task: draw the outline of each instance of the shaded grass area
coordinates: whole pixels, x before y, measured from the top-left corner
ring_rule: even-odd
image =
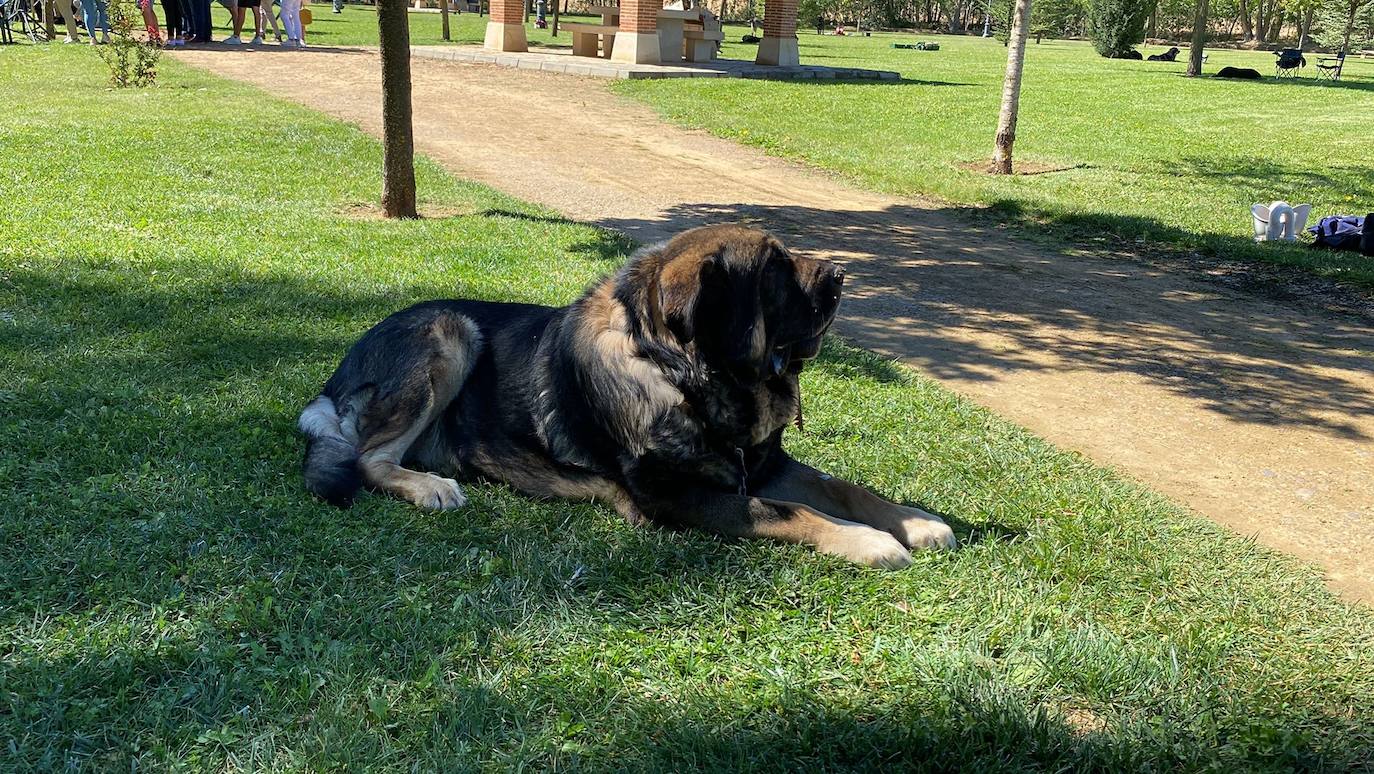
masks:
[[[1198,252],[1211,257],[1275,262],[1374,288],[1374,258],[1288,246],[1252,244],[1249,205],[1278,199],[1314,204],[1314,216],[1374,211],[1374,171],[1366,161],[1368,126],[1374,118],[1374,64],[1349,59],[1343,83],[1317,83],[1311,79],[1244,81],[1183,78],[1186,63],[1104,60],[1083,42],[1051,41],[1028,45],[1016,148],[1018,159],[1062,171],[1014,177],[990,176],[966,167],[991,157],[1007,51],[992,39],[931,35],[820,36],[804,31],[798,36],[804,63],[895,70],[904,76],[900,83],[831,83],[706,79],[619,82],[613,88],[648,103],[672,120],[844,174],[868,188],[898,194],[932,194],[954,202],[993,206],[990,216],[1039,236],[1118,249]],[[1211,50],[1206,72],[1232,65],[1273,73],[1273,53]],[[751,59],[756,48],[736,42],[746,28],[730,28],[722,56]],[[891,42],[938,39],[942,51],[891,50]]]
[[[0,462],[0,768],[372,769],[920,769],[1129,768],[1134,770],[1352,768],[1374,764],[1374,614],[1334,600],[1313,572],[1233,537],[1113,474],[1056,449],[898,366],[832,341],[806,378],[808,431],[788,440],[800,458],[950,516],[965,546],[891,575],[857,568],[795,548],[633,528],[596,504],[531,502],[498,485],[471,486],[471,507],[439,515],[374,496],[343,512],[319,504],[302,493],[294,419],[353,339],[383,315],[415,300],[452,295],[561,304],[618,263],[626,243],[420,165],[421,204],[453,215],[401,224],[356,217],[378,194],[379,146],[356,129],[168,61],[158,90],[108,93],[93,52],[55,46],[15,50],[0,62],[0,89],[14,97],[0,124],[0,173]],[[81,166],[62,175],[32,159],[58,159],[79,146]],[[272,133],[273,147],[227,141]]]

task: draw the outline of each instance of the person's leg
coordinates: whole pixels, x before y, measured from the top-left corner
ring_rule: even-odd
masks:
[[[190,0],[175,0],[179,9],[181,26],[180,30],[182,39],[184,43],[194,42],[197,33],[194,18],[194,13]]]
[[[299,0],[281,0],[281,18],[288,44],[295,46],[299,41]]]
[[[180,10],[178,0],[162,0],[166,33],[166,39],[169,44],[174,45],[181,40],[181,27]]]
[[[211,17],[211,0],[191,0],[192,7],[195,18],[195,24],[197,32],[197,42],[204,43],[213,42],[213,31]]]
[[[243,24],[243,16],[242,11],[239,7],[236,0],[219,0],[228,12],[230,21],[231,35],[225,38],[223,42],[230,45],[234,45],[241,42],[241,32]]]
[[[84,23],[89,39],[90,44],[94,45],[98,43],[97,25],[99,10],[95,0],[84,0],[81,4],[81,11]]]
[[[155,11],[153,7],[153,0],[137,0],[137,4],[140,10],[145,26],[145,31],[150,42],[157,44],[161,44],[161,35],[159,26]]]
[[[342,13],[343,7],[343,0],[333,0],[333,12],[337,14]]]
[[[260,23],[264,32],[269,22],[275,38],[279,43],[282,38],[282,34],[271,0],[262,0],[258,10],[262,19]]]
[[[86,2],[94,3],[97,7],[98,12],[97,23],[101,30],[103,43],[110,43],[110,26],[108,14],[108,0],[82,0]],[[153,36],[151,39],[155,42],[160,42],[160,36],[156,36],[158,31],[155,15],[153,18]]]
[[[66,42],[76,42],[80,40],[80,35],[76,20],[78,14],[83,13],[83,7],[80,0],[59,0],[51,6],[58,11],[63,18],[66,26],[67,34]]]

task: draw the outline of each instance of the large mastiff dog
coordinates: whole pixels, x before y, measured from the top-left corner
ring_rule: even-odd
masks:
[[[894,503],[795,461],[782,450],[782,432],[800,415],[799,372],[817,353],[838,307],[845,272],[832,263],[795,256],[768,233],[729,224],[695,229],[637,253],[618,273],[592,286],[576,303],[562,308],[459,300],[425,302],[392,315],[370,330],[351,348],[318,397],[305,408],[298,424],[309,440],[303,468],[308,489],[333,504],[348,505],[362,484],[428,508],[460,508],[466,501],[456,479],[495,478],[536,497],[597,498],[611,503],[629,520],[803,544],[871,566],[898,569],[911,563],[909,549],[954,546],[952,530],[936,516]]]

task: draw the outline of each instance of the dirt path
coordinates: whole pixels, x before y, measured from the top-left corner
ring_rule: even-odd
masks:
[[[460,175],[649,242],[709,220],[757,220],[804,249],[846,261],[851,269],[840,332],[868,347],[900,359],[1054,442],[1121,469],[1237,531],[1325,567],[1332,586],[1350,598],[1374,601],[1374,325],[1367,316],[1339,314],[1134,262],[1085,259],[1017,240],[978,222],[978,211],[862,192],[828,176],[701,133],[672,128],[644,107],[612,95],[602,80],[418,59],[413,64],[418,149]],[[177,53],[177,58],[254,84],[378,133],[380,124],[379,67],[372,51],[249,52],[208,50]]]

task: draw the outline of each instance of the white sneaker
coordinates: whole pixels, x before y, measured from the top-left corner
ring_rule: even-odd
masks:
[[[76,43],[79,41],[72,36],[69,35],[64,38],[63,43]]]
[[[304,40],[298,40],[296,46],[298,48],[304,49],[308,46]]]
[[[249,45],[259,46],[263,44],[263,38],[260,36],[255,36],[252,40]]]
[[[297,47],[297,41],[289,38],[281,41],[280,45],[285,48],[293,48]]]
[[[110,44],[110,36],[107,32],[102,34],[101,43],[104,44]]]
[[[222,42],[226,45],[241,45],[242,41],[241,41],[240,37],[235,35],[225,38]]]

